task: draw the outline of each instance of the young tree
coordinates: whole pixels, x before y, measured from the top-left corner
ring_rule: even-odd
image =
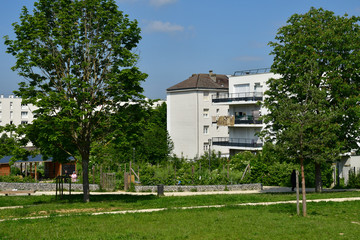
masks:
[[[357,147],[356,140],[359,135],[359,122],[360,110],[357,104],[359,100],[360,80],[358,72],[360,68],[360,34],[358,22],[360,18],[356,17],[343,17],[335,16],[333,12],[313,8],[303,15],[295,14],[287,21],[287,25],[280,28],[275,38],[278,41],[268,43],[273,48],[274,62],[272,66],[272,72],[282,75],[279,79],[269,79],[269,89],[264,104],[269,110],[269,114],[264,118],[268,125],[264,133],[268,141],[273,141],[279,147],[285,150],[289,157],[300,160],[301,166],[303,197],[303,214],[306,215],[305,182],[303,168],[306,161],[314,162],[316,169],[316,189],[321,191],[321,182],[320,167],[322,162],[335,160],[341,153]]]
[[[135,66],[138,57],[133,51],[141,38],[137,22],[129,20],[118,8],[114,0],[40,0],[35,2],[32,14],[24,7],[20,17],[20,23],[13,24],[16,37],[14,41],[5,37],[5,43],[8,47],[7,52],[16,57],[16,65],[12,68],[20,73],[27,81],[20,83],[19,90],[14,93],[23,98],[23,103],[31,103],[39,108],[36,112],[36,119],[33,124],[28,126],[27,135],[45,156],[52,156],[55,160],[66,159],[70,156],[82,163],[84,201],[89,202],[89,190],[88,165],[92,142],[104,143],[103,139],[111,139],[111,135],[114,129],[112,115],[120,113],[127,106],[120,102],[135,101],[143,98],[140,83],[146,78],[146,74],[141,73]]]

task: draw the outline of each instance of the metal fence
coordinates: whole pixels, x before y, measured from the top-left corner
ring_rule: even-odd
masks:
[[[236,138],[220,137],[213,137],[212,140],[213,145],[223,146],[242,147],[261,148],[263,145],[263,143],[259,143],[258,144],[257,139]]]
[[[263,99],[263,93],[261,92],[243,92],[241,93],[226,93],[218,95],[213,95],[212,100],[213,103],[225,102],[242,101],[247,101],[245,102],[252,101],[256,102],[258,101],[262,101]]]

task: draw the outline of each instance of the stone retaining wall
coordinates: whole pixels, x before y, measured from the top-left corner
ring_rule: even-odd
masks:
[[[56,183],[18,183],[0,182],[0,190],[10,190],[14,189],[21,190],[26,190],[45,191],[56,191]],[[83,185],[81,184],[73,184],[72,182],[71,187],[72,190],[77,190],[82,191],[83,189]],[[99,185],[95,184],[90,184],[89,189],[90,187],[90,191],[95,191],[100,189]],[[69,188],[69,183],[64,183],[63,185],[64,189],[68,190]]]
[[[164,191],[167,192],[189,192],[193,191],[196,192],[217,191],[223,191],[230,190],[228,191],[243,190],[262,190],[263,188],[261,183],[258,183],[254,184],[247,184],[225,185],[208,185],[186,186],[179,186],[175,185],[169,186],[164,186]],[[135,191],[138,192],[157,192],[157,186],[135,186]]]

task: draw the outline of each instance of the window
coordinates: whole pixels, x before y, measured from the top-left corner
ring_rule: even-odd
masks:
[[[21,121],[21,124],[24,125],[28,124],[28,121]]]
[[[14,118],[13,117],[13,111],[10,111],[10,119]]]
[[[203,93],[204,101],[209,101],[209,92],[205,92]]]
[[[242,96],[246,94],[244,93],[249,93],[250,91],[250,84],[236,84],[238,85],[234,85],[234,93],[237,93],[241,95],[239,96]]]
[[[24,111],[22,111],[21,114],[21,118],[28,118],[28,112]]]
[[[219,108],[217,108],[216,111],[217,114],[219,114]]]
[[[13,102],[10,102],[10,109],[13,109]]]
[[[209,143],[207,142],[205,142],[203,146],[203,150],[206,151],[210,150],[209,149]]]
[[[21,104],[21,109],[23,110],[27,110],[28,109],[28,105],[26,104]]]
[[[205,134],[209,134],[209,126],[204,126],[203,129],[203,133]]]
[[[209,109],[205,108],[204,110],[203,108],[203,117],[205,118],[209,118]]]
[[[255,83],[254,86],[254,91],[257,92],[262,92],[262,87],[260,83]]]

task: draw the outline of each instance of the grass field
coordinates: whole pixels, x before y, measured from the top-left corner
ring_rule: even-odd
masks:
[[[14,206],[23,205],[25,208],[0,210],[0,219],[8,219],[16,217],[40,216],[44,215],[52,217],[42,219],[30,220],[12,220],[0,222],[0,239],[359,239],[360,233],[360,201],[337,203],[330,202],[314,203],[308,203],[308,218],[296,216],[296,204],[283,204],[267,206],[231,206],[238,203],[294,200],[295,194],[244,194],[242,195],[214,195],[179,197],[165,197],[159,198],[155,196],[108,195],[92,196],[92,203],[81,203],[82,195],[77,195],[65,200],[55,201],[53,196],[0,197],[0,206]],[[170,208],[169,210],[159,212],[90,216],[89,212],[110,211],[132,209],[163,208],[162,207]],[[307,194],[308,199],[336,198],[345,197],[360,197],[360,192],[344,192],[339,193]],[[221,208],[178,210],[170,209],[176,207],[209,205],[223,204],[228,206]]]

